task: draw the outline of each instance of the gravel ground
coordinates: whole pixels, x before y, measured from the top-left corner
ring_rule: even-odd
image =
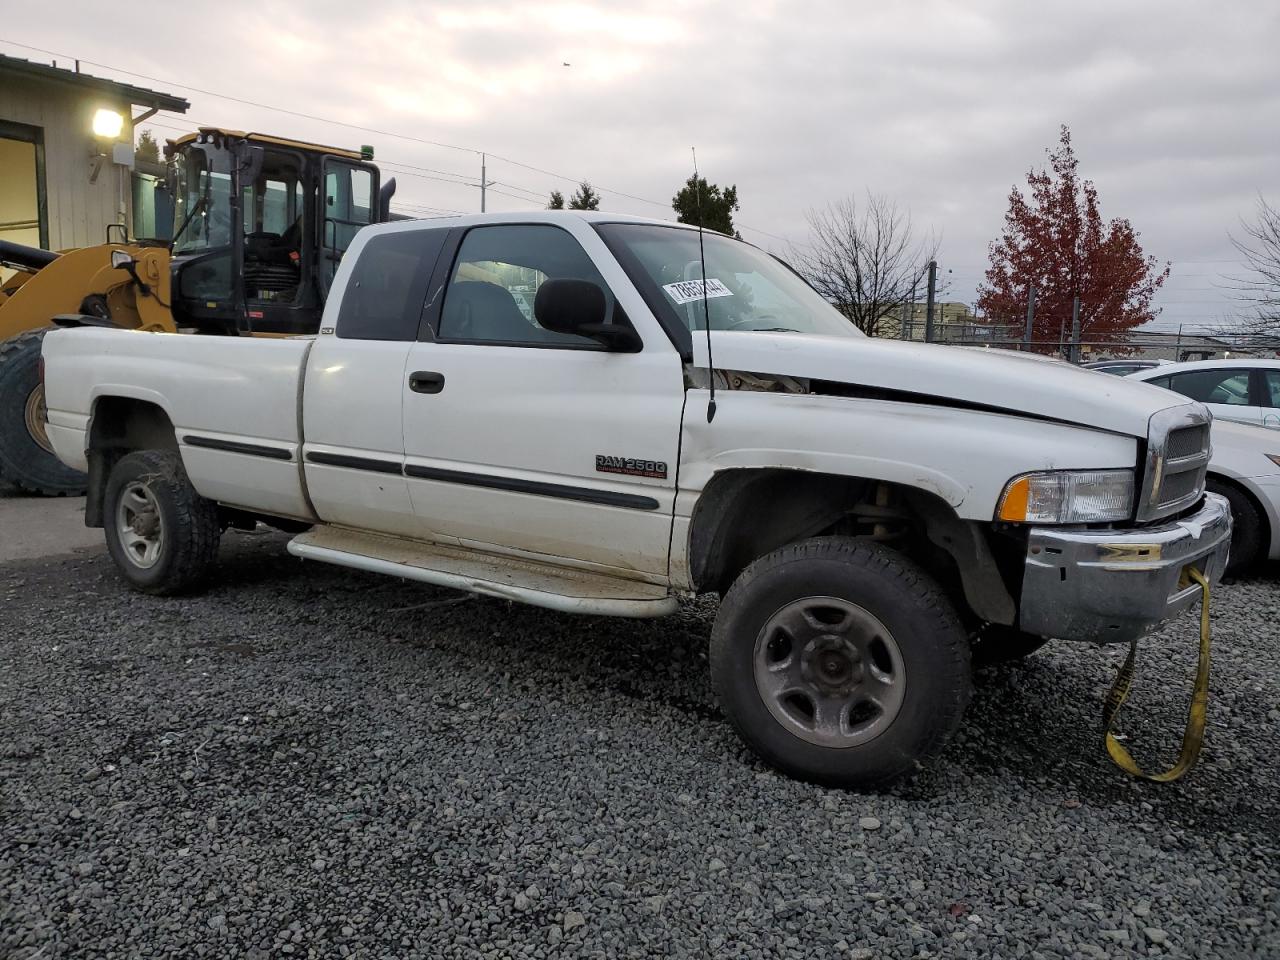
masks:
[[[486,600],[422,607],[453,594],[288,558],[275,534],[226,537],[218,583],[202,597],[162,600],[129,593],[102,555],[0,566],[0,956],[498,957],[502,956],[967,957],[1280,957],[1280,781],[1275,748],[1280,722],[1280,583],[1275,574],[1223,587],[1215,606],[1215,667],[1207,744],[1200,766],[1184,783],[1159,787],[1129,780],[1106,761],[1097,735],[1101,701],[1121,654],[1059,643],[1023,663],[982,673],[961,734],[935,767],[887,796],[865,796],[792,783],[749,758],[716,712],[704,658],[713,610],[698,604],[663,622],[583,619]],[[1183,619],[1146,645],[1126,726],[1140,761],[1172,758],[1193,663],[1194,622]]]

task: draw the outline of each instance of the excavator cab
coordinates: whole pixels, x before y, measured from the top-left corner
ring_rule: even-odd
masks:
[[[387,219],[391,189],[380,190],[379,171],[371,162],[371,149],[358,153],[255,134],[207,128],[166,145],[174,207],[171,267],[172,308],[176,325],[205,333],[286,335],[315,332],[338,262],[361,226]]]

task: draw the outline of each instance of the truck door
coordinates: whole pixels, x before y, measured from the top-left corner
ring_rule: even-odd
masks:
[[[449,230],[415,228],[381,233],[353,246],[351,261],[339,273],[309,358],[304,385],[304,461],[308,489],[318,516],[329,522],[410,537],[423,535],[413,510],[403,472],[402,388],[408,352],[417,335],[428,282]]]
[[[404,380],[405,469],[414,508],[425,527],[473,547],[601,566],[658,581],[667,571],[684,389],[680,358],[600,241],[585,224],[578,238],[558,226],[525,223],[478,226],[456,232],[431,284],[424,340],[411,345]],[[542,329],[532,311],[539,285],[550,278],[588,279],[604,288],[609,311],[629,307],[645,345],[638,353],[610,352],[594,340]],[[582,244],[597,250],[595,262]]]

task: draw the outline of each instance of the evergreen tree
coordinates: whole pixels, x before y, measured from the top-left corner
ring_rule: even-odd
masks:
[[[587,181],[583,181],[569,201],[568,208],[572,210],[585,210],[594,211],[598,209],[601,197]]]
[[[145,129],[139,135],[135,149],[135,161],[144,161],[152,163],[161,163],[160,148],[151,131]]]
[[[677,215],[678,223],[699,224],[699,209],[701,213],[701,226],[732,236],[739,236],[734,228],[732,214],[740,208],[735,185],[722,189],[717,185],[708,183],[705,178],[690,176],[687,182],[673,198],[672,206]]]

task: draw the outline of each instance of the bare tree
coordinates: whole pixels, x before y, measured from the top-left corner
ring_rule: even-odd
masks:
[[[911,295],[926,263],[936,255],[938,244],[932,234],[919,242],[914,238],[910,214],[889,198],[869,192],[861,205],[852,197],[837,201],[822,209],[811,209],[806,216],[810,231],[809,244],[803,249],[792,247],[788,254],[798,270],[862,332],[875,337],[888,317],[894,316]]]
[[[1232,278],[1231,282],[1237,297],[1249,314],[1235,330],[1258,334],[1275,334],[1280,326],[1280,210],[1270,205],[1265,198],[1258,196],[1256,220],[1242,222],[1242,236],[1231,235],[1231,240],[1249,272],[1249,276]]]

